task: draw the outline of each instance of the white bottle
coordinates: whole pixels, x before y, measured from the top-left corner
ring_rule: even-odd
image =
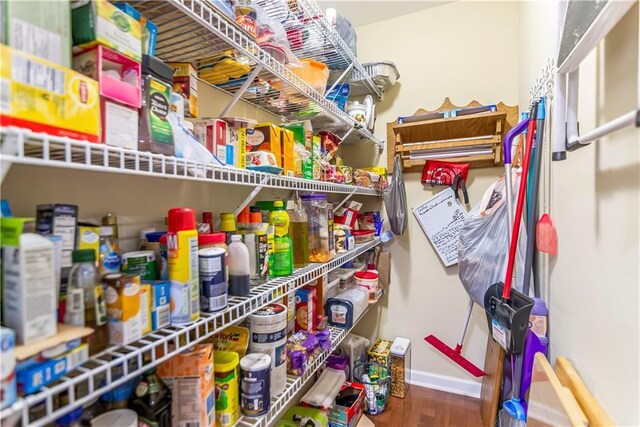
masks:
[[[256,263],[256,247],[255,234],[251,233],[252,234],[244,234],[243,237],[244,242],[247,247],[249,254],[249,260],[251,276],[250,279],[255,281],[257,276],[256,271],[257,270]]]
[[[231,242],[228,247],[229,267],[229,294],[235,296],[248,296],[250,293],[250,274],[251,272],[249,251],[247,247],[242,241],[242,235],[232,235]]]

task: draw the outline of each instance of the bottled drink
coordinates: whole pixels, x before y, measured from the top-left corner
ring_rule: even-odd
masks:
[[[290,221],[288,213],[284,209],[283,201],[274,201],[274,209],[270,215],[270,224],[274,226],[274,258],[273,275],[276,277],[291,275],[293,271],[293,259],[291,239],[289,235],[289,225]]]
[[[242,241],[241,235],[233,235],[231,238],[231,243],[228,248],[229,260],[229,294],[236,296],[248,296],[250,293],[250,273],[251,273],[248,248]]]
[[[64,319],[64,323],[77,326],[94,328],[94,333],[88,338],[89,350],[92,355],[105,349],[109,341],[109,337],[106,308],[103,289],[95,264],[96,258],[93,249],[73,250],[72,257],[73,264],[69,276],[66,310]]]
[[[101,276],[112,273],[119,273],[121,266],[121,256],[114,234],[114,227],[110,226],[102,226],[100,229],[100,245],[99,250],[100,254],[99,267],[99,272]]]
[[[149,427],[171,427],[171,394],[169,389],[156,372],[156,368],[153,368],[144,373],[143,377],[130,400],[129,405],[131,409],[135,410],[138,415],[138,427],[148,426]]]
[[[291,210],[289,232],[292,241],[293,259],[293,265],[297,268],[305,267],[308,263],[309,259],[309,244],[308,219],[299,201],[296,201],[295,207],[292,212]]]

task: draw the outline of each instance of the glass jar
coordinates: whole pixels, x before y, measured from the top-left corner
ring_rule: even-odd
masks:
[[[309,226],[309,262],[327,262],[332,259],[335,254],[335,242],[333,238],[333,213],[330,205],[327,201],[327,196],[321,194],[301,195],[303,209],[306,212]]]

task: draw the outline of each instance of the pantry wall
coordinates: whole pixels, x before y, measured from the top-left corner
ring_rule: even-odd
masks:
[[[509,105],[518,105],[518,25],[519,7],[516,2],[452,2],[418,12],[358,27],[358,55],[363,63],[383,58],[394,62],[400,72],[399,83],[386,93],[383,101],[377,105],[376,136],[386,139],[386,124],[401,115],[412,115],[418,108],[437,109],[447,96],[456,105],[464,105],[475,99],[484,104],[503,102]],[[357,332],[371,338],[378,336],[392,339],[398,336],[410,338],[412,343],[412,380],[415,384],[479,397],[480,383],[424,341],[425,335],[434,334],[453,347],[464,317],[468,299],[457,275],[457,267],[445,268],[410,212],[409,226],[404,236],[398,238],[389,250],[392,254],[392,277],[388,297],[382,300],[383,309],[370,313],[357,327]],[[482,367],[487,337],[484,313],[476,306],[464,351],[468,359]],[[468,186],[471,205],[476,204],[488,186],[502,174],[500,167],[469,170]],[[422,187],[418,173],[404,174],[408,208],[415,207],[443,189]],[[386,165],[386,153],[380,157],[380,163]]]
[[[640,345],[639,245],[640,237],[640,159],[639,130],[629,127],[602,139],[581,150],[567,154],[567,160],[553,163],[546,198],[558,233],[559,255],[551,265],[549,297],[550,327],[550,362],[554,365],[556,356],[564,356],[571,360],[590,390],[602,404],[617,425],[640,425],[640,373],[638,365],[638,349]],[[583,62],[580,68],[579,119],[581,132],[586,132],[637,107],[640,100],[639,73],[639,31],[640,9],[637,3],[591,54]],[[549,57],[555,52],[556,2],[522,2],[520,6],[519,67],[519,102],[522,109],[528,104],[530,90]],[[535,39],[528,36],[537,33]]]

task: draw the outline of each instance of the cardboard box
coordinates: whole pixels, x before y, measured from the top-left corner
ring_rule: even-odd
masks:
[[[141,24],[141,42],[142,54],[145,54],[153,56],[155,55],[156,42],[158,30],[157,26],[142,15],[137,10],[127,3],[118,3],[116,6]]]
[[[32,55],[5,46],[0,44],[0,76],[3,80],[3,107],[0,111],[0,126],[16,126],[56,136],[68,137],[98,143],[100,132],[100,111],[98,83],[82,74]]]
[[[187,62],[169,62],[166,64],[173,68],[174,72],[173,77],[173,83],[172,87],[173,91],[179,94],[185,98],[185,117],[198,118],[198,88],[197,90],[198,78],[197,71],[191,63]]]
[[[160,154],[170,155],[174,155],[175,151],[173,131],[171,124],[167,118],[170,111],[171,85],[150,75],[144,75],[142,79],[142,96],[143,100],[140,115],[138,137],[140,144],[139,149],[143,151],[147,150],[145,146],[149,147],[148,151],[156,152]]]
[[[215,423],[215,388],[213,344],[197,344],[190,350],[183,352],[164,362],[158,368],[158,373],[172,390],[172,425],[199,425],[203,427],[213,427]]]
[[[89,249],[94,250],[96,256],[96,260],[99,260],[100,231],[99,226],[83,223],[78,223],[77,232],[77,240],[76,247],[78,250],[85,249]]]
[[[68,268],[72,266],[72,253],[75,248],[76,240],[76,233],[78,213],[78,206],[69,204],[46,204],[37,206],[37,233],[43,235],[56,235],[62,237],[62,268]]]
[[[195,123],[194,132],[200,143],[204,145],[207,149],[210,152],[223,164],[229,165],[228,161],[233,159],[233,152],[229,157],[228,148],[228,125],[224,120],[218,119],[206,119]]]
[[[368,354],[369,362],[373,363],[377,363],[390,369],[391,367],[391,348],[394,342],[389,340],[378,338],[373,345],[369,348]]]
[[[106,0],[94,0],[85,2],[73,2],[71,8],[73,45],[85,49],[101,44],[117,51],[139,62],[141,61],[142,48],[141,35],[141,26],[139,22]]]
[[[302,330],[310,332],[315,332],[315,323],[317,314],[316,311],[317,300],[316,289],[311,287],[304,287],[296,291],[296,321],[295,330],[296,332]]]
[[[32,222],[31,218],[6,217],[0,219],[0,234],[2,249],[2,265],[3,275],[2,300],[4,317],[3,325],[12,329],[16,335],[16,342],[21,345],[33,343],[55,335],[57,331],[57,312],[56,277],[54,259],[54,244],[47,238],[37,234],[24,232],[26,224]]]
[[[278,166],[284,168],[282,161],[281,134],[279,126],[269,123],[260,123],[253,129],[247,129],[246,146],[247,152],[258,151],[267,151],[271,152],[275,155]]]
[[[380,252],[378,262],[376,267],[379,275],[379,285],[384,288],[388,289],[390,282],[391,252]]]
[[[121,275],[117,273],[106,275],[103,279],[108,285],[105,296],[109,328],[109,340],[111,345],[123,345],[128,344],[141,338],[142,332],[142,312],[140,293],[141,284],[139,276]],[[110,281],[111,276],[121,276],[119,281]]]
[[[295,171],[296,167],[294,151],[294,136],[293,132],[287,129],[281,128],[281,138],[280,136],[281,146],[282,166],[281,166],[284,170],[284,176],[295,176]]]
[[[152,304],[151,285],[147,283],[142,283],[140,286],[139,296],[140,298],[140,314],[141,334],[144,335],[152,331],[152,315],[151,317]]]
[[[156,281],[144,282],[149,284],[151,288],[151,326],[154,331],[170,325],[170,286],[168,281],[160,280]]]
[[[66,353],[43,362],[32,359],[18,365],[17,370],[17,378],[18,390],[22,393],[28,394],[37,392],[43,387],[58,379],[79,366],[89,359],[88,345],[84,343]]]
[[[104,46],[99,45],[74,55],[73,60],[73,69],[99,82],[99,93],[103,97],[137,109],[141,106],[141,63],[134,60],[116,51]]]
[[[336,398],[338,402],[342,398],[357,395],[357,397],[353,403],[349,406],[342,406],[338,404],[334,405],[330,410],[329,415],[329,426],[341,427],[354,426],[362,415],[363,411],[365,395],[365,388],[363,384],[352,382],[345,382],[342,386]]]
[[[17,398],[16,371],[15,344],[16,339],[14,331],[8,328],[0,327],[0,350],[2,354],[0,358],[0,408],[4,408],[15,402]]]
[[[138,110],[101,97],[101,125],[101,134],[102,142],[108,145],[133,150],[138,150],[138,141],[139,119]]]
[[[71,27],[70,6],[68,0],[60,0],[56,1],[40,1],[36,3],[31,1],[1,1],[0,6],[0,18],[2,30],[0,37],[0,43],[39,57],[65,67],[71,67]]]
[[[321,180],[322,176],[322,172],[321,161],[322,157],[321,140],[319,136],[314,135],[312,138],[312,148],[311,152],[312,166],[312,179],[317,181]]]

